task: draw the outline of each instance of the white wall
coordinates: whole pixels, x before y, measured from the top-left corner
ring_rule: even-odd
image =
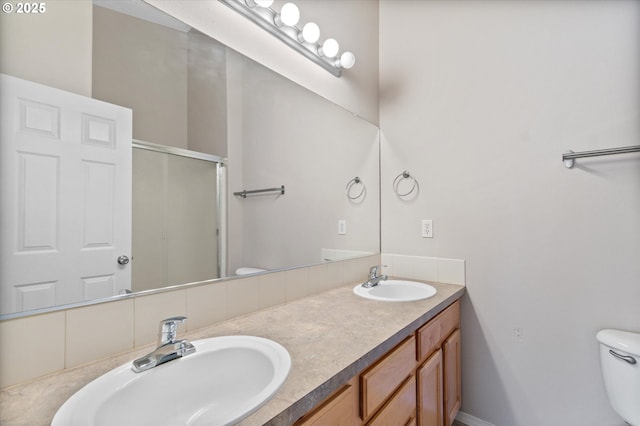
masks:
[[[244,199],[233,197],[229,200],[230,210],[240,203],[244,220],[242,240],[231,235],[230,246],[243,242],[243,255],[240,263],[230,255],[231,271],[242,265],[273,269],[316,263],[322,261],[320,248],[359,251],[374,253],[379,252],[379,133],[377,127],[258,64],[248,59],[243,59],[241,71],[243,80],[239,89],[228,89],[229,97],[242,97],[241,128],[232,130],[241,134],[242,157],[229,157],[230,168],[234,168],[241,158],[242,180],[230,180],[230,192],[246,189],[258,189],[285,186],[285,196],[255,196]],[[369,189],[363,197],[353,201],[348,200],[345,191],[346,184],[358,175]],[[347,235],[338,235],[338,222],[341,218],[347,222]],[[359,185],[352,191],[355,196],[362,189]],[[229,219],[237,220],[235,213]]]
[[[442,1],[382,0],[380,4],[380,109],[383,137],[382,160],[382,252],[466,259],[468,292],[463,302],[463,411],[500,426],[581,425],[623,425],[608,405],[600,374],[596,331],[607,326],[640,332],[640,159],[637,154],[581,160],[572,171],[563,167],[561,153],[640,144],[640,1]],[[391,191],[391,181],[405,168],[420,181],[420,196],[412,202],[400,202]],[[419,235],[419,220],[433,219],[435,238],[422,240]],[[515,327],[522,328],[522,339],[512,336]]]
[[[378,47],[376,42],[378,35],[378,0],[352,0],[332,3],[332,7],[327,7],[327,2],[320,0],[298,0],[303,22],[312,20],[320,25],[323,37],[333,37],[340,41],[343,48],[356,53],[356,67],[344,72],[341,78],[337,78],[279,41],[217,0],[144,0],[171,15],[280,74],[373,123],[378,124]],[[227,131],[229,168],[227,168],[229,187],[243,181],[243,165],[233,159],[242,158],[242,144],[236,142],[242,140],[242,102],[237,96],[227,95],[228,123]],[[242,202],[232,198],[228,206],[229,240],[243,240],[243,215]],[[234,52],[227,52],[227,90],[235,90],[241,83],[238,73],[241,68],[240,57]],[[228,248],[230,271],[244,256],[243,248],[232,244]],[[273,7],[278,11],[285,1],[276,0]]]
[[[313,20],[321,27],[321,38],[336,38],[341,44],[341,48],[356,53],[356,64],[353,69],[344,72],[341,78],[337,78],[290,48],[217,0],[144,0],[258,62],[374,123],[378,123],[378,50],[375,41],[378,35],[378,0],[353,0],[329,3],[323,0],[296,0],[301,12],[301,23]],[[273,7],[278,10],[285,1],[276,0]]]
[[[13,5],[13,13],[0,13],[0,72],[85,96],[91,96],[92,48],[92,1],[51,0],[39,3],[45,6],[44,13],[38,14],[17,13],[17,2],[2,2]]]
[[[227,48],[223,45],[205,35],[193,31],[188,34],[189,49],[188,78],[188,149],[216,155],[223,157],[227,157],[227,81],[226,64]]]
[[[216,1],[148,1],[188,22],[320,94],[376,122],[379,98],[383,134],[382,217],[383,252],[467,259],[467,294],[463,302],[463,410],[499,426],[527,425],[622,425],[608,405],[600,376],[595,332],[603,326],[640,331],[640,213],[640,166],[637,154],[578,161],[576,169],[566,170],[559,159],[562,152],[638,144],[640,140],[640,63],[640,4],[636,1],[491,1],[381,0],[380,5],[380,91],[378,95],[378,48],[372,41],[377,36],[378,2],[370,0],[342,2],[331,10],[323,0],[299,1],[303,14],[315,10],[332,19],[320,26],[329,29],[357,55],[357,65],[338,80],[266,34]],[[406,168],[421,181],[420,197],[412,202],[400,202],[390,190],[393,177]],[[434,219],[435,239],[421,239],[418,233],[420,218]],[[523,328],[522,340],[513,339],[512,328]]]
[[[93,60],[93,97],[111,103],[128,107],[133,110],[133,139],[188,149],[188,55],[188,37],[187,33],[136,18],[101,7],[94,7]]]
[[[133,139],[198,151],[225,157],[227,153],[226,68],[226,47],[206,36],[193,31],[187,32],[188,27],[180,28],[166,26],[140,19],[102,7],[95,6],[93,16],[93,97],[108,102],[133,108],[134,114]]]

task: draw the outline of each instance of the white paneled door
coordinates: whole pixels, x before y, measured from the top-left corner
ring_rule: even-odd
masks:
[[[130,266],[122,256],[131,257],[131,173],[132,111],[126,108],[5,75],[0,75],[0,315],[111,296],[131,287]]]

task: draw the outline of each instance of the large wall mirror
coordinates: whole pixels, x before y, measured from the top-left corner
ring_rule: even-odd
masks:
[[[0,318],[4,319],[101,300],[176,285],[309,265],[379,252],[379,132],[376,126],[304,88],[139,0],[63,2],[49,8],[46,21],[27,24],[5,17],[1,25],[12,30],[1,35],[17,38],[46,27],[49,39],[82,41],[82,30],[91,40],[79,47],[75,58],[67,58],[69,70],[83,70],[74,60],[84,63],[84,89],[70,91],[132,110],[130,164],[132,202],[126,213],[132,226],[130,251],[111,254],[114,267],[130,274],[130,284],[121,286],[112,278],[100,281],[90,271],[64,280],[28,277],[6,266],[14,264],[19,230],[3,229],[1,282],[3,303]],[[59,59],[45,54],[3,51],[1,73],[68,91],[67,81],[59,84],[43,70],[48,64],[60,66]],[[16,207],[15,191],[2,187],[2,218],[23,214],[32,205],[33,217],[41,216],[48,206],[60,210],[47,188],[29,192],[28,202]],[[72,297],[59,290],[68,280],[79,291]],[[3,161],[19,161],[15,148]],[[94,292],[82,287],[80,282],[97,284]],[[3,150],[13,137],[2,134]],[[40,266],[28,260],[27,269],[38,270]],[[95,205],[100,207],[102,198],[93,193]],[[51,261],[57,254],[53,248],[47,252]],[[96,132],[106,125],[96,120]],[[129,260],[116,263],[121,254]],[[56,228],[61,238],[67,234]],[[3,121],[9,118],[3,109]]]

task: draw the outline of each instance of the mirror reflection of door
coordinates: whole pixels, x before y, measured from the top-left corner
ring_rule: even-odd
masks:
[[[0,143],[1,192],[0,251],[1,315],[113,296],[130,288],[130,266],[117,258],[131,255],[131,226],[130,203],[132,110],[75,94],[1,74],[0,87],[2,116]]]
[[[145,149],[133,148],[133,246],[132,279],[134,292],[215,278],[219,277],[218,246],[217,162],[209,161]]]

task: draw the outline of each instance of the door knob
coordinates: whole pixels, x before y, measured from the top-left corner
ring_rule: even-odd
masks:
[[[125,265],[129,263],[130,259],[125,255],[122,255],[117,258],[117,260],[118,264],[123,265]]]

